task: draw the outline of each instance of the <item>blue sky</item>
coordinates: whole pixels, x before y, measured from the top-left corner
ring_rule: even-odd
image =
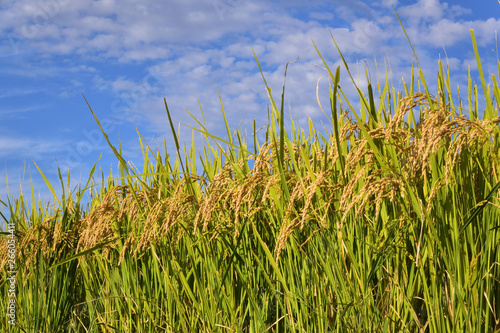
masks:
[[[438,58],[448,62],[453,82],[466,90],[467,68],[476,69],[469,29],[474,29],[480,46],[484,71],[497,74],[496,33],[500,28],[500,4],[498,0],[455,1],[421,0],[330,1],[314,0],[263,1],[257,0],[151,0],[146,2],[134,0],[44,0],[38,1],[0,0],[0,201],[7,198],[6,176],[8,176],[10,196],[17,197],[21,183],[27,195],[31,178],[37,195],[48,201],[50,193],[32,162],[37,162],[54,186],[58,185],[57,166],[64,172],[70,169],[74,181],[85,181],[91,167],[102,153],[100,164],[106,175],[117,164],[82,96],[82,92],[102,122],[106,124],[111,141],[115,144],[121,139],[126,159],[141,163],[137,128],[152,147],[162,147],[164,137],[171,149],[173,145],[162,97],[166,97],[175,122],[188,125],[194,125],[185,109],[199,116],[198,100],[205,113],[209,129],[214,135],[224,133],[218,94],[220,94],[232,128],[244,126],[249,134],[254,118],[260,126],[266,124],[267,94],[252,52],[252,46],[263,68],[268,82],[278,98],[282,86],[285,63],[299,59],[288,68],[286,102],[293,116],[303,122],[309,117],[318,122],[326,120],[316,102],[316,84],[320,77],[320,94],[327,105],[327,76],[312,43],[312,39],[333,68],[341,64],[330,34],[335,38],[351,67],[363,74],[366,60],[375,81],[377,73],[373,58],[377,59],[379,73],[383,76],[386,62],[394,84],[399,87],[402,77],[409,77],[412,54],[392,7],[397,10],[414,44],[428,81],[432,83],[436,73]],[[182,126],[181,133],[187,141],[191,136],[191,130]],[[27,167],[24,182],[19,179]]]

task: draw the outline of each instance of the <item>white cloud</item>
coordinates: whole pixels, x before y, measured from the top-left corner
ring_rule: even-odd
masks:
[[[436,21],[442,18],[444,14],[447,4],[441,4],[439,0],[418,0],[418,2],[414,4],[402,7],[398,9],[399,14],[407,18],[409,21],[414,22],[419,20],[430,21]]]
[[[264,13],[259,3],[244,3],[226,12],[222,20],[206,6],[194,11],[193,2],[173,3],[173,9],[180,9],[174,17],[170,12],[164,12],[163,25],[155,23],[161,18],[157,14],[164,6],[160,4],[139,8],[126,1],[123,10],[113,17],[105,10],[97,8],[86,10],[95,14],[100,10],[110,17],[100,20],[88,19],[96,25],[80,24],[81,33],[67,26],[67,36],[71,35],[76,44],[88,35],[90,40],[79,47],[78,51],[84,53],[90,47],[94,52],[101,51],[105,57],[117,57],[123,61],[153,59],[165,59],[149,66],[153,79],[147,78],[147,84],[125,76],[112,80],[95,75],[95,86],[103,90],[116,91],[118,100],[127,100],[129,104],[126,119],[148,124],[150,129],[155,131],[168,129],[161,99],[163,93],[167,97],[171,110],[176,110],[175,118],[179,121],[190,123],[189,117],[182,109],[198,112],[198,98],[207,115],[218,118],[220,111],[217,88],[221,94],[226,110],[234,120],[261,118],[265,113],[266,94],[261,77],[251,51],[252,46],[264,68],[266,77],[278,101],[283,80],[284,64],[300,57],[298,62],[290,65],[287,84],[288,101],[301,116],[318,116],[315,91],[317,79],[328,74],[321,71],[322,64],[311,41],[313,39],[333,68],[340,64],[330,34],[330,30],[343,53],[351,59],[351,71],[363,73],[364,62],[357,69],[354,64],[360,57],[368,59],[368,63],[373,64],[373,55],[377,55],[379,62],[388,55],[395,77],[407,75],[411,54],[394,16],[377,16],[376,21],[356,16],[361,14],[373,17],[373,10],[358,1],[344,8],[355,18],[349,27],[333,28],[314,21],[305,22],[287,15],[276,15],[278,8],[270,8],[270,13]],[[429,24],[427,30],[420,30],[417,22],[409,28],[424,41],[427,36],[433,46],[452,45],[459,41],[462,35],[456,34],[450,37],[453,29],[464,25],[445,18]],[[121,24],[129,15],[130,7],[139,12],[144,11],[152,13],[146,22],[141,16],[130,25]],[[242,20],[236,29],[251,29],[242,37],[234,38],[226,26],[234,28],[235,17]],[[445,12],[448,7],[432,1],[421,1],[416,9],[438,8]],[[431,73],[436,57],[424,54],[419,54],[422,63]],[[241,10],[243,5],[262,15],[250,18]],[[215,126],[220,126],[220,121],[207,120]],[[343,72],[343,82],[347,82],[347,75]],[[323,79],[322,83],[324,90],[328,81]],[[218,39],[228,33],[228,39]]]
[[[480,20],[470,21],[456,21],[446,18],[428,24],[412,25],[406,28],[409,33],[411,40],[421,48],[428,46],[439,47],[449,47],[459,45],[462,43],[467,43],[467,46],[470,46],[470,29],[474,30],[477,41],[481,47],[494,42],[496,33],[500,28],[500,19],[491,18],[485,21]]]
[[[335,16],[331,13],[329,12],[312,12],[308,14],[311,19],[324,20],[333,20]]]
[[[450,8],[449,12],[449,16],[454,18],[460,16],[472,14],[472,10],[458,5],[452,5]]]
[[[495,39],[497,35],[498,31],[500,31],[500,19],[490,18],[485,21],[474,21],[469,23],[470,28],[474,29],[476,38],[478,42],[482,47],[489,43],[494,43]]]
[[[6,158],[15,156],[19,158],[41,158],[44,154],[57,152],[62,150],[67,143],[65,142],[49,140],[32,139],[9,137],[2,136],[4,137],[0,137],[0,158]]]
[[[476,58],[472,57],[471,58],[467,58],[463,59],[462,64],[462,69],[467,71],[469,69],[472,71],[476,71],[478,68]]]
[[[171,1],[167,3],[156,1],[143,4],[130,0],[116,4],[112,1],[94,1],[86,0],[75,2],[64,0],[52,0],[61,5],[44,16],[43,20],[34,20],[33,17],[44,12],[41,5],[20,0],[10,5],[9,12],[12,13],[4,25],[3,30],[13,29],[16,38],[27,43],[27,48],[35,48],[46,54],[69,54],[73,52],[87,56],[97,55],[118,58],[123,61],[139,61],[149,59],[163,59],[172,55],[171,50],[190,45],[220,42],[223,37],[228,36],[235,39],[248,38],[248,43],[260,37],[279,39],[288,34],[311,32],[313,28],[327,30],[328,26],[320,26],[316,21],[306,22],[288,15],[285,9],[276,4],[262,2],[214,0],[216,2],[186,1]],[[380,20],[382,16],[377,14],[371,7],[361,1],[351,1],[338,8],[344,19],[350,16],[354,22],[361,16],[373,20]],[[334,17],[331,12],[313,12],[310,17],[314,19],[330,20]]]
[[[458,22],[454,22],[447,19],[443,19],[434,24],[432,24],[429,28],[427,33],[422,36],[422,42],[426,42],[437,47],[442,46],[447,47],[456,44],[457,42],[466,38],[469,36],[469,30],[466,24]]]
[[[125,78],[119,78],[111,83],[111,87],[112,87],[114,91],[118,92],[126,90],[130,90],[134,89],[137,85],[137,83],[133,81],[124,79]]]

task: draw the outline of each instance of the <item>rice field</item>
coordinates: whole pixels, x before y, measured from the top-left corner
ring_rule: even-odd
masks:
[[[473,31],[470,31],[482,85],[478,88],[470,77],[466,92],[456,91],[447,67],[437,63],[437,91],[430,92],[417,59],[403,90],[397,90],[387,81],[370,83],[365,92],[358,88],[359,100],[352,104],[341,87],[355,83],[350,74],[340,78],[340,68],[332,68],[323,60],[330,76],[330,105],[320,105],[331,121],[320,130],[311,120],[306,129],[284,115],[285,85],[280,101],[269,95],[269,123],[265,128],[265,141],[259,142],[254,124],[252,141],[246,142],[240,131],[229,129],[223,106],[221,114],[227,128],[228,140],[207,132],[204,119],[197,119],[198,127],[191,130],[204,140],[200,146],[182,147],[165,99],[165,106],[177,152],[153,151],[139,134],[144,164],[139,169],[123,159],[119,145],[115,147],[104,133],[120,167],[120,178],[108,177],[92,168],[87,182],[74,191],[68,188],[69,178],[59,173],[63,195],[57,196],[53,184],[46,183],[54,195],[55,207],[21,196],[4,203],[10,213],[9,229],[1,234],[0,312],[10,314],[11,266],[16,268],[14,326],[5,314],[0,322],[0,332],[500,332],[500,176],[500,90],[496,76],[484,77]],[[90,196],[89,204],[82,204],[85,194]]]

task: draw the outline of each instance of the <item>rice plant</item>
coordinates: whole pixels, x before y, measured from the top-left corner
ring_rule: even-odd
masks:
[[[356,84],[352,77],[340,77],[340,67],[332,70],[317,50],[330,76],[329,106],[319,105],[331,115],[331,125],[319,131],[311,121],[305,130],[294,119],[287,120],[284,113],[285,85],[279,102],[269,93],[270,114],[264,142],[259,142],[254,124],[252,141],[247,143],[239,130],[231,132],[221,103],[228,139],[208,133],[204,119],[195,119],[199,127],[191,129],[204,140],[201,146],[182,147],[165,99],[165,107],[177,152],[153,151],[139,133],[144,163],[141,169],[126,162],[121,152],[102,131],[119,164],[120,178],[98,175],[94,164],[86,184],[72,192],[60,171],[62,196],[56,197],[54,187],[48,182],[56,207],[33,200],[29,209],[25,196],[5,203],[11,215],[7,222],[15,227],[17,284],[15,326],[0,320],[1,332],[496,332],[500,331],[500,254],[499,157],[500,89],[494,74],[487,85],[472,30],[471,33],[481,80],[481,94],[470,78],[466,96],[452,90],[448,68],[438,62],[437,91],[431,95],[418,63],[400,92],[387,81],[369,83],[366,92],[358,88],[360,108],[355,110],[339,83]],[[9,231],[1,236],[0,309],[7,314],[9,303]],[[85,193],[91,197],[87,205],[81,203]]]

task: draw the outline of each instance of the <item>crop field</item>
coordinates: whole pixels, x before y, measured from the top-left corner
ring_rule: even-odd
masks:
[[[430,91],[415,55],[411,73],[400,91],[391,85],[388,77],[379,82],[369,82],[366,89],[358,88],[344,60],[346,71],[331,67],[316,50],[330,76],[330,105],[319,105],[331,122],[300,127],[298,122],[285,115],[285,83],[281,100],[274,100],[269,92],[269,122],[265,129],[265,141],[259,142],[255,124],[251,141],[247,143],[241,131],[229,128],[223,106],[221,116],[227,127],[227,139],[207,132],[204,116],[191,131],[202,138],[202,143],[182,148],[165,99],[165,107],[177,152],[153,151],[139,133],[144,165],[137,167],[123,159],[120,145],[113,145],[91,110],[119,164],[120,177],[106,176],[92,168],[87,181],[75,191],[68,187],[69,178],[59,172],[62,194],[56,197],[55,184],[46,183],[54,195],[55,207],[24,196],[1,203],[11,213],[0,241],[1,332],[471,332],[500,332],[500,89],[496,75],[484,76],[473,31],[470,32],[479,72],[469,75],[469,86],[460,92],[450,80],[449,69],[440,62],[436,66],[436,91]],[[11,276],[8,265],[16,262],[15,326],[9,325]],[[358,100],[349,100],[341,86],[356,85]],[[472,82],[477,73],[482,83],[478,87]],[[82,204],[85,195],[90,202]]]

